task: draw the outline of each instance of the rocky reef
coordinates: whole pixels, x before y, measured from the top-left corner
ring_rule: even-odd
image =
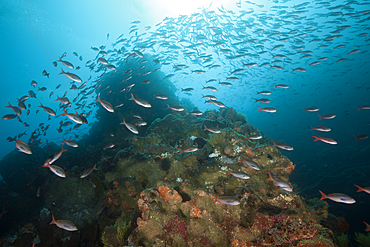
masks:
[[[30,219],[34,223],[29,223],[12,235],[8,235],[0,241],[3,246],[15,246],[31,241],[41,243],[45,246],[122,246],[126,245],[135,246],[337,246],[335,236],[344,232],[324,223],[330,218],[327,203],[319,200],[306,200],[296,193],[283,190],[268,179],[270,174],[274,179],[278,178],[288,182],[290,173],[296,168],[291,161],[281,154],[268,138],[253,139],[249,137],[262,134],[248,122],[245,116],[237,113],[233,108],[226,108],[216,111],[207,110],[202,116],[194,116],[187,114],[169,114],[153,121],[144,135],[128,135],[122,130],[116,132],[114,138],[125,138],[125,142],[110,150],[107,156],[101,156],[97,166],[100,169],[84,179],[77,179],[79,169],[75,166],[69,169],[66,179],[49,178],[50,186],[45,186],[44,197],[44,207]],[[75,222],[79,232],[68,232],[50,225],[52,212],[57,217]],[[204,130],[206,126],[220,129],[221,133],[211,133]],[[222,200],[223,196],[231,198],[236,205],[229,205]],[[244,179],[237,177],[239,172],[250,178]],[[252,161],[258,168],[248,165]],[[330,225],[339,226],[339,222]],[[94,150],[94,145],[88,148]]]

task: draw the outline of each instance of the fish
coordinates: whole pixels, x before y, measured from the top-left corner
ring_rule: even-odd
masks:
[[[321,118],[318,120],[325,119],[332,119],[336,117],[336,115],[334,114],[327,114],[323,116],[322,116],[318,114],[318,116]]]
[[[145,100],[136,98],[134,98],[134,96],[131,92],[131,97],[133,97],[128,100],[132,100],[136,102],[135,103],[139,105],[144,107],[149,108],[151,107],[151,104]]]
[[[222,204],[229,205],[233,206],[241,204],[240,203],[240,201],[235,197],[237,196],[226,196],[218,197],[215,195],[213,195],[217,198],[216,199],[213,203],[214,205],[217,201],[218,202]]]
[[[242,172],[232,172],[229,168],[227,169],[231,172],[230,173],[225,175],[233,175],[233,176],[241,179],[245,179],[245,180],[250,178],[246,173]]]
[[[270,113],[274,113],[278,111],[274,108],[270,107],[266,107],[262,108],[258,106],[259,110],[257,111],[262,111]]]
[[[8,103],[9,105],[5,107],[8,107],[12,109],[17,115],[21,115],[22,112],[21,109],[15,106],[12,106],[10,102],[8,100]]]
[[[297,71],[302,72],[307,72],[307,70],[302,68],[295,68],[294,70],[293,68],[291,72]]]
[[[37,98],[35,93],[31,90],[29,90],[28,93],[31,98]]]
[[[2,119],[6,120],[10,120],[18,117],[17,116],[16,114],[7,114],[3,116]]]
[[[304,107],[303,106],[304,110],[304,111],[313,112],[319,111],[319,108],[315,107],[306,108]]]
[[[49,168],[54,174],[62,178],[65,178],[66,176],[64,171],[61,167],[54,165],[49,165],[51,164],[47,161],[45,162],[48,162],[41,167],[44,167]]]
[[[65,140],[63,136],[62,139],[63,137],[63,141],[60,142],[63,143],[64,143],[68,145],[69,146],[78,148],[77,147],[79,146],[77,142],[73,140]]]
[[[40,103],[40,106],[38,107],[40,107],[47,113],[51,116],[56,116],[56,114],[54,110],[48,107],[42,105],[41,101]]]
[[[194,88],[181,88],[181,91],[188,92],[190,92],[194,90]]]
[[[370,187],[365,187],[363,188],[355,184],[353,185],[355,186],[360,190],[355,191],[358,192],[362,192],[363,191],[369,194],[370,194]]]
[[[217,91],[219,91],[214,87],[210,86],[204,87],[204,85],[202,89],[204,89],[216,92]]]
[[[315,142],[319,140],[325,143],[331,144],[333,145],[338,144],[336,143],[338,142],[333,139],[329,137],[313,136],[311,137],[317,138],[313,141]]]
[[[158,94],[154,95],[153,101],[155,99],[167,100],[169,98],[165,95],[161,94]]]
[[[178,150],[180,150],[179,156],[180,155],[184,152],[184,153],[188,153],[197,151],[199,148],[195,147],[191,147],[183,149],[178,148]]]
[[[15,144],[19,151],[27,154],[32,154],[32,151],[30,147],[24,142],[20,140],[16,140],[16,143]]]
[[[94,168],[89,168],[83,171],[80,177],[80,178],[84,178],[88,176],[89,174],[95,170],[100,170],[96,168],[97,163],[92,167]]]
[[[221,102],[213,100],[208,100],[210,101],[205,101],[205,103],[210,103],[214,104],[214,105],[219,107],[222,108],[227,107]]]
[[[49,225],[54,224],[58,227],[65,230],[70,231],[77,231],[78,229],[73,222],[72,222],[68,220],[55,220],[53,213],[52,215],[52,221]]]
[[[61,69],[61,73],[59,73],[59,75],[62,74],[66,76],[68,78],[76,82],[82,82],[82,79],[78,76],[75,74],[67,72],[64,72],[62,68]]]
[[[180,112],[185,110],[185,108],[180,106],[171,106],[167,104],[167,106],[168,106],[166,110],[168,109],[172,109],[171,110]]]
[[[274,147],[279,147],[277,148],[283,149],[289,151],[293,151],[294,149],[293,147],[287,144],[278,144],[273,141],[274,145]]]
[[[67,113],[64,108],[63,111],[64,113],[59,115],[63,116],[67,116],[67,118],[77,123],[78,124],[84,124],[84,122],[81,117],[81,116],[77,114],[77,111],[76,114],[72,113]]]
[[[309,126],[311,127],[311,131],[315,130],[324,132],[328,132],[331,131],[331,128],[325,126],[321,126],[315,127]]]
[[[69,99],[66,97],[59,97],[57,94],[57,99],[54,101],[58,101],[63,104],[69,104]]]
[[[366,139],[370,136],[367,134],[362,134],[358,136],[354,135],[355,138],[356,136],[356,141],[360,140],[361,139]]]
[[[104,65],[108,65],[108,61],[104,58],[103,57],[99,57],[97,61],[98,62]]]
[[[70,62],[61,60],[60,56],[59,58],[60,59],[56,61],[60,62],[65,66],[71,69],[74,69],[74,65],[71,63]]]
[[[265,95],[271,95],[271,92],[269,91],[259,91],[261,92],[257,92],[257,96],[258,94]]]
[[[277,88],[288,89],[289,87],[289,85],[283,84],[276,84],[278,85],[273,85],[275,89]]]
[[[42,74],[43,76],[47,76],[49,78],[50,73],[46,73],[48,72],[45,70],[43,70]]]
[[[123,117],[123,122],[119,124],[123,125],[121,124],[125,125],[128,130],[135,134],[139,134],[139,133],[136,127],[133,125],[129,123],[126,123],[125,119]]]
[[[260,168],[259,165],[255,162],[251,160],[247,159],[242,159],[241,161],[245,164],[249,166],[251,168],[255,170],[258,170],[259,172]]]
[[[212,133],[221,133],[221,130],[217,129],[219,128],[213,127],[209,127],[208,129],[208,127],[204,125],[205,129],[202,131],[208,131]]]
[[[247,139],[252,140],[258,140],[262,138],[262,135],[257,134],[255,135],[254,135],[247,137]]]
[[[261,99],[253,99],[256,101],[254,103],[260,102],[261,103],[270,103],[271,101],[271,100],[263,98]]]
[[[359,110],[357,111],[364,110],[370,110],[370,105],[365,105],[361,107],[355,107]]]
[[[199,116],[204,114],[202,113],[204,112],[200,112],[199,110],[192,110],[194,111],[188,113],[191,115]]]
[[[284,190],[289,192],[293,192],[293,188],[291,184],[288,182],[284,180],[277,178],[273,178],[270,173],[271,172],[268,172],[269,176],[269,178],[265,180],[272,181],[273,181],[273,184],[278,187],[280,187],[280,190]]]
[[[32,80],[31,82],[31,86],[36,87],[37,83],[35,80]]]
[[[66,152],[69,149],[63,149],[63,143],[61,146],[61,150],[57,152],[54,153],[48,157],[44,163],[44,167],[48,167],[61,157],[62,153]]]
[[[335,193],[329,194],[327,195],[323,193],[323,192],[319,190],[319,191],[321,195],[321,199],[319,200],[329,199],[336,202],[348,204],[354,204],[356,201],[354,199],[347,195],[340,193]]]
[[[113,113],[114,112],[114,108],[110,103],[106,101],[102,101],[100,98],[100,92],[97,97],[98,99],[94,102],[98,102],[101,103],[101,104],[105,110],[106,109],[108,112],[112,112]]]

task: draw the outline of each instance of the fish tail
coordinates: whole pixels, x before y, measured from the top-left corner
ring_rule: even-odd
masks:
[[[322,137],[318,136],[320,137],[314,136],[311,137],[317,138],[313,141],[315,142],[322,139],[320,138]]]
[[[58,74],[60,75],[61,74],[65,74],[65,73],[61,67],[61,73]]]
[[[311,126],[309,127],[311,127],[311,131],[315,130],[315,128]]]
[[[321,191],[319,189],[319,191],[321,195],[320,201],[321,200],[328,198],[328,196]]]
[[[63,138],[63,141],[61,141],[61,143],[65,143],[66,141],[64,138],[65,137],[61,137]]]
[[[135,100],[134,96],[131,92],[131,97],[133,97],[128,100]]]
[[[353,185],[355,186],[360,189],[355,192],[358,192],[365,191],[364,188],[361,187],[355,184]]]
[[[207,128],[208,127],[204,125],[205,129],[202,131],[210,130]]]
[[[170,109],[170,105],[168,104],[167,103],[168,108],[165,110]]]
[[[56,223],[53,213],[52,215],[52,222],[49,224],[56,224]]]
[[[258,99],[254,99],[255,101],[256,104],[259,100]]]
[[[67,151],[69,149],[63,149],[63,143],[61,146],[61,151],[62,153]]]
[[[211,204],[215,204],[218,200],[218,197],[214,194],[214,195],[216,198],[216,200]]]
[[[356,141],[360,140],[359,139],[359,137],[355,135],[353,136],[356,137]]]
[[[303,105],[302,107],[304,108],[304,111],[306,111],[306,109]]]
[[[95,170],[100,170],[96,168],[97,162],[93,167],[92,169]]]
[[[269,181],[273,181],[273,179],[270,173],[271,172],[268,172],[269,178],[265,180]]]
[[[259,110],[257,111],[262,111],[262,108],[259,106],[258,105]]]
[[[322,116],[318,114],[318,116],[321,118],[319,119],[320,121],[323,117]]]
[[[356,107],[358,110],[359,112],[361,109],[361,107]]]
[[[180,155],[185,151],[179,148],[177,149],[180,150],[179,156]]]

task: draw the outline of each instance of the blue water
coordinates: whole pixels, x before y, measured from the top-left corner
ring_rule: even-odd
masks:
[[[304,1],[259,1],[258,5],[241,1],[241,8],[233,1],[222,6],[234,13],[230,23],[240,19],[246,20],[246,30],[238,32],[229,27],[218,26],[225,29],[222,39],[228,42],[220,47],[213,47],[212,39],[218,39],[203,25],[196,31],[207,36],[206,46],[197,49],[203,55],[211,54],[213,59],[209,64],[218,64],[220,68],[209,69],[200,65],[203,61],[191,61],[183,55],[184,46],[190,44],[175,42],[182,38],[195,40],[192,28],[181,29],[171,41],[182,48],[177,51],[159,46],[160,40],[156,40],[155,50],[148,49],[144,52],[158,57],[162,64],[161,71],[167,74],[176,73],[170,80],[179,90],[175,94],[181,99],[188,99],[202,111],[219,108],[211,104],[205,104],[201,94],[213,94],[225,105],[245,114],[249,122],[275,141],[282,141],[294,147],[294,151],[281,151],[297,166],[291,177],[293,184],[308,198],[319,197],[318,189],[328,193],[344,193],[356,198],[357,204],[347,205],[329,202],[331,212],[346,218],[354,229],[362,231],[364,227],[362,221],[370,221],[366,208],[370,205],[370,195],[356,192],[355,184],[365,187],[369,186],[370,162],[369,139],[356,141],[354,135],[369,134],[370,109],[359,111],[355,108],[370,104],[370,72],[369,46],[370,36],[361,34],[370,32],[369,19],[370,12],[369,1],[358,1],[350,5],[348,1],[331,1],[327,6],[321,1],[314,1],[303,7],[296,7]],[[9,101],[12,105],[17,105],[16,99],[28,94],[29,89],[37,93],[37,99],[28,99],[25,105],[31,104],[29,117],[24,110],[20,118],[31,126],[25,127],[15,119],[0,121],[0,158],[16,148],[14,142],[6,142],[7,137],[13,137],[26,130],[27,135],[20,139],[26,142],[40,123],[51,124],[45,136],[40,136],[41,146],[52,141],[59,143],[62,137],[69,138],[87,133],[95,118],[96,105],[92,106],[93,113],[88,119],[90,124],[81,126],[78,130],[58,133],[59,122],[66,119],[62,117],[48,119],[47,114],[37,106],[41,103],[56,110],[59,104],[55,99],[67,92],[67,97],[71,100],[77,96],[77,90],[71,90],[70,80],[60,73],[61,63],[56,68],[51,63],[67,51],[66,60],[82,68],[76,72],[85,82],[91,76],[87,86],[91,86],[101,73],[96,73],[85,66],[86,61],[96,59],[97,53],[90,48],[106,45],[105,50],[114,49],[112,45],[122,33],[124,39],[134,36],[128,33],[133,21],[140,21],[138,34],[147,33],[141,37],[144,41],[163,23],[165,18],[202,13],[202,9],[192,9],[184,3],[183,8],[175,9],[172,3],[164,4],[160,1],[98,1],[81,2],[73,1],[5,1],[0,2],[1,54],[0,64],[1,70],[0,115],[13,113],[10,108],[5,108]],[[213,78],[223,81],[237,68],[245,69],[238,81],[231,81],[232,88],[205,82]],[[224,48],[235,49],[232,43],[248,41],[236,47],[249,50],[244,58],[232,60],[227,58],[231,54],[224,54],[218,50]],[[328,136],[337,141],[337,146],[314,141],[313,135]],[[223,17],[225,24],[230,13],[217,11],[221,4],[216,2],[208,9]],[[333,130],[327,133],[311,131],[310,126],[328,126]],[[334,119],[320,121],[317,114],[337,114]],[[260,112],[257,107],[276,107],[277,113]],[[174,72],[173,64],[187,64],[188,68]],[[42,92],[30,85],[32,80],[36,81],[39,87],[46,87],[48,91]],[[267,98],[271,100],[270,104],[254,103],[254,99]],[[201,89],[203,85],[218,87],[216,93]],[[260,67],[265,62],[280,66],[284,70],[277,70],[268,66]],[[256,95],[256,91],[271,90],[271,96]],[[319,112],[306,112],[303,107],[320,107]],[[332,35],[344,35],[329,42],[321,40]],[[318,65],[308,65],[321,57],[329,57]],[[187,95],[179,89],[191,87],[196,89]],[[311,58],[302,58],[302,51],[312,51]],[[274,84],[288,84],[288,89],[274,88]],[[273,58],[271,54],[285,54],[285,59]],[[243,63],[258,63],[255,67],[243,67]],[[352,26],[335,33],[337,26]],[[206,71],[203,75],[190,72],[200,69]],[[171,25],[186,27],[189,23],[175,23]],[[50,74],[50,79],[41,74],[44,69]],[[307,72],[291,71],[296,68],[305,68]],[[241,11],[253,12],[239,18]],[[283,44],[283,48],[272,50],[275,45]],[[355,49],[362,49],[357,53],[346,55]],[[83,57],[82,61],[72,54],[74,52]],[[87,103],[93,102],[96,97],[94,93]],[[289,41],[277,41],[286,36]],[[263,50],[267,53],[254,56]],[[134,45],[125,49],[132,51]],[[64,71],[73,71],[63,66]],[[63,84],[59,89],[55,89],[58,84]],[[333,48],[345,44],[344,48]],[[57,109],[58,116],[63,110]],[[345,57],[347,61],[337,61]],[[152,26],[146,31],[145,26]],[[51,92],[55,93],[49,98]]]

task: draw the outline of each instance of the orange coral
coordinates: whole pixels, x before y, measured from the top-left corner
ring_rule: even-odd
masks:
[[[288,174],[289,174],[295,169],[295,165],[294,167],[293,162],[290,162],[287,168],[286,167],[287,173]]]
[[[201,210],[197,207],[196,206],[192,206],[190,210],[190,216],[200,218],[202,218],[201,214]]]
[[[253,153],[251,148],[248,148],[246,151],[246,155],[251,159],[254,157],[254,153]]]
[[[158,187],[158,192],[160,193],[161,197],[164,201],[169,203],[170,205],[174,205],[182,202],[182,198],[178,193],[176,190],[172,190],[169,186],[163,185],[162,185]]]
[[[234,240],[231,244],[231,246],[238,247],[248,247],[253,246],[250,243],[244,240],[234,239]]]

